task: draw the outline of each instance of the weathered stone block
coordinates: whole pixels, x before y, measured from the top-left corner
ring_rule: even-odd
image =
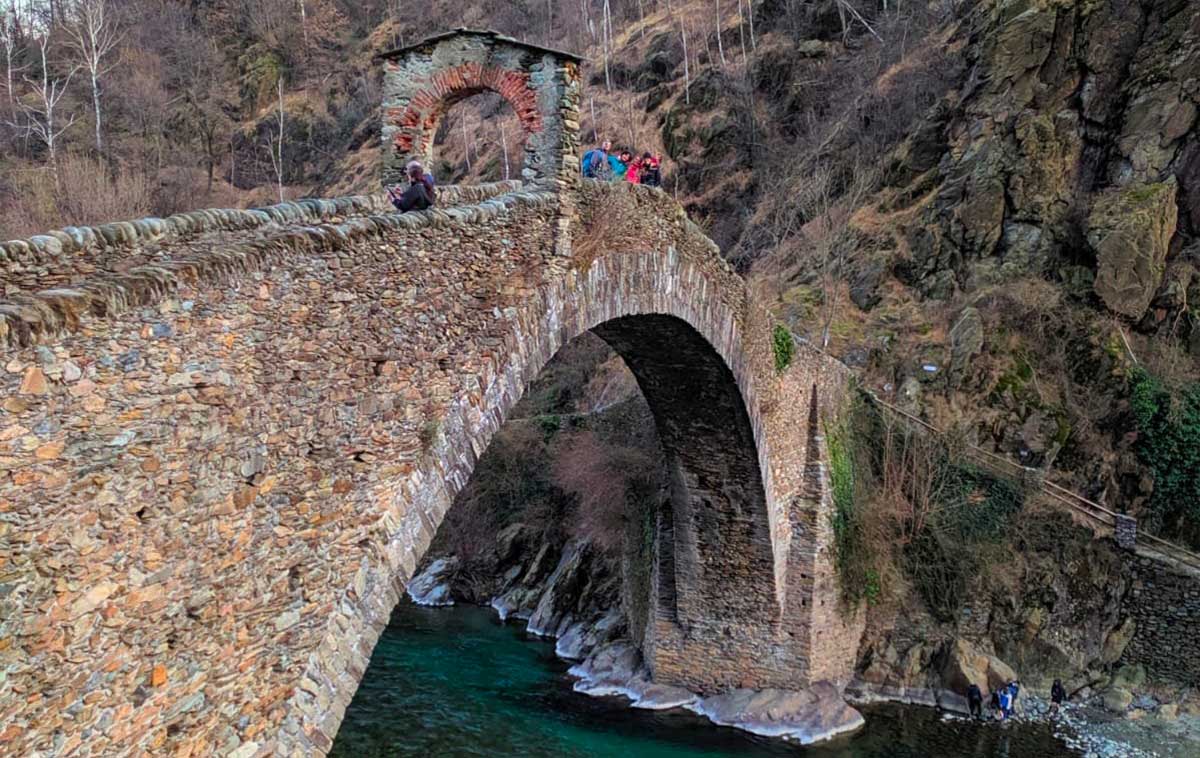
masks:
[[[1111,311],[1136,319],[1143,315],[1161,282],[1165,267],[1165,261],[1177,224],[1176,183],[1173,177],[1166,182],[1132,186],[1104,193],[1095,201],[1088,219],[1088,241],[1097,256],[1098,268],[1094,286],[1096,292]]]

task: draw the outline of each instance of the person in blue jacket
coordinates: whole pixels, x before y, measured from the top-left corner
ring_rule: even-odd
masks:
[[[623,181],[627,170],[632,158],[632,154],[627,151],[621,151],[619,155],[609,154],[608,159],[609,165],[612,172],[612,181]]]
[[[612,143],[608,140],[604,140],[598,147],[588,151],[581,160],[581,173],[586,178],[605,179],[608,171],[608,161]]]

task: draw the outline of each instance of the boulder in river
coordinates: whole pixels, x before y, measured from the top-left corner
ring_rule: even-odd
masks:
[[[805,745],[821,741],[861,728],[865,722],[861,714],[845,702],[837,688],[829,682],[818,682],[806,690],[794,691],[772,689],[762,690],[739,689],[727,693],[706,698],[693,708],[717,724],[732,726],[764,736],[779,736]]]

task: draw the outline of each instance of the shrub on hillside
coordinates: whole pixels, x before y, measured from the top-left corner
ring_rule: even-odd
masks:
[[[959,446],[924,429],[911,427],[883,414],[878,407],[860,399],[839,425],[827,433],[834,504],[833,526],[837,551],[836,561],[845,598],[852,603],[898,595],[905,584],[915,590],[934,617],[948,621],[957,616],[973,577],[986,572],[1004,551],[1003,547],[1024,505],[1024,494],[1020,486],[977,468],[954,453]]]
[[[554,482],[574,499],[568,529],[572,537],[589,541],[608,554],[615,554],[622,545],[625,534],[626,504],[632,492],[648,488],[647,483],[654,481],[655,463],[649,455],[635,448],[607,443],[591,431],[581,431],[572,434],[560,442],[554,461]]]
[[[1200,549],[1200,383],[1191,383],[1179,390],[1171,391],[1160,380],[1138,366],[1130,375],[1130,406],[1138,432],[1136,451],[1140,461],[1153,472],[1154,484],[1149,513],[1142,517],[1142,522],[1152,530],[1161,532],[1163,536],[1179,538]]]

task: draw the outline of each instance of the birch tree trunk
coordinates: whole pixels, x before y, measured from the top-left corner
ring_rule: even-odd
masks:
[[[756,51],[756,39],[754,27],[754,19],[753,0],[746,0],[748,13],[750,38],[752,51]]]
[[[683,52],[683,58],[685,78],[685,104],[690,104],[690,74],[689,57],[686,30],[681,17],[679,21],[682,40]]]
[[[609,0],[604,0],[603,9],[602,30],[604,42],[604,66],[606,90],[611,91],[611,78],[610,65],[611,43],[611,13]]]
[[[268,151],[276,178],[278,191],[279,202],[283,203],[285,199],[283,176],[284,172],[283,155],[285,123],[283,93],[283,76],[278,76],[277,81],[277,91],[278,95],[277,116],[278,133],[276,138],[268,143]]]
[[[746,67],[748,58],[747,53],[745,33],[745,20],[742,11],[742,0],[738,0],[738,18],[739,22],[738,26],[739,36],[744,68]]]
[[[500,131],[502,150],[504,161],[504,177],[506,181],[510,179],[510,167],[505,127],[501,123],[500,127]]]
[[[123,36],[107,0],[74,0],[60,15],[71,46],[78,56],[80,65],[89,73],[95,122],[95,139],[97,152],[103,152],[103,126],[101,100],[101,77],[113,68],[108,60]]]
[[[721,30],[721,23],[720,0],[714,0],[715,6],[715,19],[716,33],[719,55],[721,61],[722,67],[726,67],[727,63],[724,52]]]
[[[471,142],[468,135],[467,120],[467,116],[464,112],[462,119],[462,128],[464,144],[464,150],[466,158],[466,167],[469,172],[471,169],[471,157],[470,153],[471,149]]]

